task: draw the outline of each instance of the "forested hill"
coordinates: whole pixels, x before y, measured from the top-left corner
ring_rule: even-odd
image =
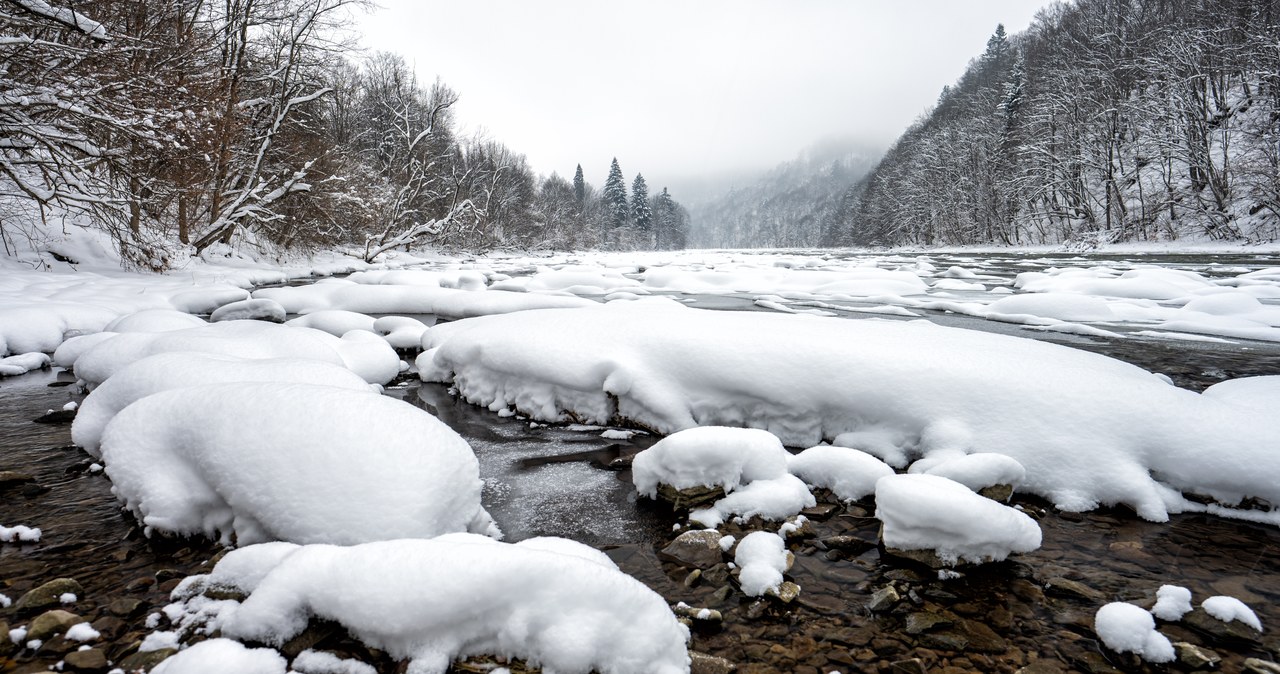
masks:
[[[838,244],[844,229],[840,226],[848,209],[841,211],[841,203],[852,185],[865,175],[873,165],[875,154],[843,142],[839,147],[815,147],[794,160],[777,166],[755,182],[745,187],[736,187],[717,198],[690,207],[690,245],[694,247],[758,248],[830,246]]]
[[[1000,28],[957,83],[943,91],[935,108],[907,130],[872,172],[846,195],[853,207],[845,224],[853,243],[896,245],[1092,243],[1160,239],[1275,240],[1280,234],[1280,29],[1280,3],[1275,0],[1079,0],[1047,7],[1026,32],[1008,38]]]
[[[104,231],[115,242],[126,265],[161,271],[189,255],[227,244],[260,246],[268,252],[300,248],[346,248],[372,259],[382,252],[415,244],[462,248],[680,248],[685,244],[686,211],[658,181],[651,189],[642,175],[624,176],[615,159],[602,191],[594,188],[579,168],[573,179],[536,174],[521,153],[491,138],[461,136],[455,114],[459,94],[441,82],[422,81],[399,54],[361,52],[350,29],[355,13],[371,6],[363,0],[232,0],[210,3],[193,0],[0,0],[0,251],[11,256],[26,246],[48,255],[46,235],[80,227]]]

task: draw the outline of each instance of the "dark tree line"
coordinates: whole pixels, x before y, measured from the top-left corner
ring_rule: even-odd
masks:
[[[1196,236],[1236,240],[1275,240],[1280,234],[1280,2],[1273,0],[1079,0],[1042,9],[1028,32],[1009,38],[1000,27],[958,82],[943,91],[936,106],[901,137],[872,173],[847,193],[839,219],[853,244],[1094,243]]]
[[[579,173],[573,182],[535,175],[522,155],[492,139],[458,137],[453,111],[459,95],[441,82],[422,83],[400,56],[384,53],[358,58],[342,28],[364,0],[78,0],[73,8],[36,0],[0,0],[0,237],[8,250],[16,237],[35,235],[31,222],[69,221],[101,228],[116,241],[127,263],[140,268],[165,269],[182,250],[197,252],[238,241],[288,248],[351,247],[371,258],[384,251],[415,244],[454,247],[682,247],[687,217],[665,192],[649,200],[643,178],[637,176],[631,202],[622,191],[622,211],[610,210]]]

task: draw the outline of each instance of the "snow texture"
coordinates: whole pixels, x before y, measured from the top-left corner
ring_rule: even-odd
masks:
[[[210,316],[210,322],[217,322],[237,320],[263,320],[278,323],[283,323],[286,316],[284,308],[278,303],[268,299],[248,299],[226,304],[215,310]]]
[[[735,516],[745,520],[758,516],[765,520],[778,521],[787,519],[816,504],[816,500],[802,480],[790,474],[784,474],[775,478],[755,480],[718,500],[710,507],[690,512],[689,520],[710,528],[717,527],[726,520]]]
[[[152,670],[153,674],[224,674],[231,671],[240,674],[285,674],[287,667],[286,659],[272,648],[249,648],[231,639],[217,638],[201,642],[165,660]]]
[[[635,455],[632,466],[633,480],[640,495],[656,498],[658,484],[666,484],[678,489],[719,486],[730,492],[754,480],[773,479],[786,475],[789,455],[776,436],[764,430],[708,426],[687,429],[670,435]]]
[[[787,569],[787,555],[784,538],[769,532],[757,531],[749,534],[740,541],[735,552],[734,562],[740,568],[739,581],[743,592],[748,596],[760,596],[771,590],[776,591],[783,580],[783,574]]]
[[[31,371],[49,368],[52,359],[46,354],[35,352],[0,358],[0,377],[23,375]]]
[[[876,481],[882,477],[893,474],[893,469],[878,459],[867,453],[847,448],[824,445],[810,448],[789,458],[788,465],[789,471],[810,486],[829,489],[842,501],[857,501],[874,493]]]
[[[974,491],[997,485],[1008,485],[1016,488],[1025,478],[1026,472],[1022,465],[1012,458],[1001,454],[982,452],[967,454],[957,452],[955,456],[948,456],[946,452],[937,452],[934,456],[917,462],[911,466],[910,472],[922,472],[943,477],[962,484]]]
[[[327,652],[311,650],[304,650],[294,659],[291,665],[291,669],[299,674],[377,674],[376,669],[371,665],[352,659],[344,659]]]
[[[710,424],[766,428],[790,446],[812,446],[824,439],[873,453],[891,464],[940,452],[1005,454],[1027,471],[1020,490],[1045,497],[1064,510],[1081,511],[1104,505],[1126,504],[1147,520],[1166,521],[1169,513],[1204,509],[1178,492],[1197,492],[1231,505],[1250,495],[1280,503],[1280,428],[1258,410],[1176,388],[1152,373],[1107,357],[1044,342],[915,322],[834,319],[752,312],[698,311],[667,300],[647,299],[583,309],[532,311],[453,322],[428,329],[417,365],[424,380],[451,382],[468,401],[495,409],[510,407],[538,421],[609,424],[623,419],[665,434]]]
[[[876,516],[883,524],[883,541],[886,546],[906,550],[933,550],[944,563],[953,566],[962,561],[977,563],[1003,560],[1013,552],[1031,552],[1041,546],[1041,531],[1037,523],[1024,513],[976,494],[962,484],[934,475],[917,474],[884,476],[876,484]]]
[[[24,525],[17,525],[10,527],[0,525],[0,542],[12,543],[13,542],[36,542],[40,541],[41,535],[41,530]]]
[[[103,431],[114,416],[133,402],[162,391],[207,384],[238,382],[274,382],[324,385],[372,393],[372,389],[363,379],[343,367],[320,361],[296,359],[273,359],[245,360],[223,355],[177,351],[150,356],[129,364],[93,390],[83,401],[71,429],[73,442],[97,459],[101,457],[99,447]]]
[[[1225,622],[1239,621],[1260,632],[1262,631],[1262,626],[1256,615],[1248,606],[1238,599],[1230,596],[1213,596],[1202,602],[1202,608],[1212,616]]]
[[[184,535],[199,534],[245,544],[276,539],[305,543],[319,542],[345,544],[404,537],[429,537],[453,531],[497,531],[481,504],[477,460],[464,440],[435,417],[407,403],[359,391],[307,384],[235,383],[206,385],[160,392],[131,404],[112,419],[103,433],[101,452],[116,495],[148,529]]]
[[[1174,649],[1168,638],[1155,630],[1155,624],[1151,613],[1137,606],[1122,602],[1115,602],[1104,605],[1095,614],[1094,629],[1105,645],[1113,651],[1135,653],[1148,662],[1157,663],[1173,662],[1175,655]]]
[[[209,576],[189,578],[174,594],[191,596],[205,587],[231,587],[250,594],[243,604],[214,618],[226,636],[278,646],[303,630],[312,616],[342,624],[354,637],[399,659],[410,659],[410,674],[443,674],[455,658],[481,654],[523,658],[549,672],[619,674],[642,671],[663,674],[688,673],[687,628],[680,624],[661,597],[636,580],[583,554],[566,554],[546,545],[505,544],[470,534],[452,534],[429,540],[393,540],[346,547],[315,545],[299,547],[276,544],[263,555],[253,546],[230,551]]]
[[[1161,586],[1157,592],[1157,600],[1150,612],[1157,618],[1167,621],[1178,621],[1187,613],[1193,610],[1192,603],[1192,594],[1190,590],[1184,587],[1166,584]]]
[[[74,625],[67,630],[64,636],[67,640],[79,642],[87,642],[96,640],[101,636],[99,632],[92,627],[88,622],[83,622]]]

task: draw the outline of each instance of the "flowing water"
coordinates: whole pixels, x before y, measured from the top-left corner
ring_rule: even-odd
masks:
[[[795,602],[757,601],[726,590],[729,570],[721,564],[698,574],[658,555],[683,518],[666,507],[636,497],[623,461],[657,439],[641,433],[623,441],[601,437],[602,430],[540,425],[466,404],[442,386],[406,380],[386,392],[433,413],[465,437],[477,453],[486,485],[483,500],[511,541],[542,535],[564,536],[602,547],[624,568],[670,600],[722,611],[722,624],[696,624],[692,649],[727,658],[749,672],[907,671],[1028,671],[1144,671],[1144,665],[1100,648],[1092,629],[1093,613],[1105,602],[1119,600],[1149,605],[1160,584],[1184,585],[1200,600],[1219,593],[1238,597],[1254,608],[1267,631],[1260,640],[1245,633],[1226,633],[1212,622],[1160,625],[1167,636],[1211,649],[1222,657],[1221,671],[1243,671],[1245,658],[1276,659],[1280,645],[1270,630],[1280,628],[1280,529],[1198,515],[1175,516],[1168,524],[1143,522],[1126,510],[1105,510],[1079,515],[1058,513],[1039,500],[1015,495],[1014,501],[1038,517],[1045,536],[1043,548],[1011,562],[968,570],[959,578],[941,580],[929,569],[886,557],[875,543],[878,525],[869,503],[842,506],[829,499],[810,513],[811,527],[793,547],[797,561],[787,576],[803,588]],[[70,441],[68,424],[33,423],[34,419],[81,397],[66,373],[44,372],[0,380],[0,469],[27,474],[34,482],[0,482],[0,525],[28,524],[44,530],[37,544],[0,544],[0,592],[15,600],[27,589],[55,577],[75,577],[85,591],[68,609],[97,621],[112,660],[126,656],[145,633],[142,616],[166,604],[167,592],[186,574],[202,572],[219,547],[209,541],[146,538],[110,494],[110,483]],[[929,311],[927,318],[938,323],[1042,338],[1109,355],[1170,376],[1181,386],[1197,390],[1227,378],[1280,373],[1280,345],[1248,341],[1114,340],[1031,331],[1012,325]],[[1096,256],[934,257],[936,265],[962,264],[1004,279],[1035,266],[1109,263]],[[1213,274],[1238,274],[1241,266],[1280,264],[1273,256],[1144,257],[1141,261]],[[39,652],[0,653],[0,672],[44,671],[73,646],[54,640]],[[750,296],[691,296],[692,305],[715,310],[761,310]],[[902,598],[879,611],[868,609],[874,593],[892,586]],[[16,627],[30,619],[0,608],[0,621]],[[868,315],[840,312],[856,320]]]

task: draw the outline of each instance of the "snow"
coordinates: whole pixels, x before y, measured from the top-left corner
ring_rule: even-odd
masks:
[[[816,500],[802,480],[790,474],[784,474],[775,478],[754,480],[715,502],[711,507],[690,512],[689,520],[710,528],[718,527],[723,521],[735,516],[745,520],[758,516],[765,520],[774,521],[785,520],[816,504]]]
[[[825,440],[856,447],[897,466],[938,452],[1003,454],[1024,467],[1026,475],[1019,489],[1046,498],[1064,510],[1081,511],[1104,505],[1126,504],[1147,520],[1166,521],[1169,513],[1205,509],[1179,495],[1180,490],[1208,495],[1229,506],[1249,495],[1280,503],[1280,429],[1259,411],[1173,387],[1155,374],[1104,356],[1032,340],[914,322],[834,319],[755,312],[700,311],[658,298],[572,310],[539,310],[453,322],[428,329],[417,365],[423,380],[451,382],[467,401],[494,409],[511,408],[537,421],[609,424],[623,420],[664,434],[712,424],[766,429],[788,445],[808,447]],[[733,479],[699,474],[696,467],[681,470],[692,485]],[[637,486],[646,494],[657,485],[641,460]]]
[[[445,317],[458,318],[519,311],[536,308],[577,307],[595,304],[589,300],[568,296],[483,290],[464,290],[423,285],[373,285],[348,280],[328,279],[311,285],[261,289],[253,292],[254,299],[269,299],[278,302],[289,313],[303,314],[323,310],[344,310],[367,314],[434,314]]]
[[[152,670],[153,674],[221,674],[234,671],[238,674],[285,674],[287,667],[286,659],[272,648],[249,648],[231,639],[217,638],[201,642],[163,661]]]
[[[938,452],[935,456],[915,462],[908,472],[922,472],[943,477],[962,484],[972,490],[976,491],[996,485],[1008,485],[1016,488],[1024,480],[1026,473],[1025,468],[1014,459],[1002,454],[980,452],[950,456],[945,452]]]
[[[31,371],[48,368],[51,363],[51,359],[47,354],[35,352],[0,358],[0,377],[21,375]]]
[[[1155,630],[1155,624],[1151,613],[1137,606],[1121,602],[1115,602],[1104,605],[1095,613],[1094,627],[1096,632],[1105,645],[1113,651],[1136,653],[1148,662],[1157,663],[1173,662],[1175,655],[1174,649],[1168,638]]]
[[[1010,553],[1033,551],[1041,546],[1041,532],[1037,523],[1024,513],[976,494],[962,484],[935,475],[916,474],[884,476],[876,484],[876,516],[883,524],[883,541],[886,546],[906,550],[933,550],[944,563],[954,566],[961,561],[976,563],[1005,560]]]
[[[209,318],[210,322],[218,322],[236,320],[264,320],[279,323],[284,322],[286,313],[283,307],[278,303],[268,299],[247,299],[226,304],[213,311]]]
[[[1256,615],[1248,606],[1238,599],[1230,596],[1214,596],[1206,599],[1201,605],[1204,610],[1212,616],[1225,622],[1239,621],[1260,632],[1262,631],[1262,626]]]
[[[789,458],[788,470],[810,486],[830,489],[841,501],[857,501],[874,493],[876,481],[882,477],[893,474],[893,469],[883,462],[867,453],[848,448],[823,445],[810,448]]]
[[[1193,610],[1191,601],[1192,597],[1191,591],[1184,587],[1166,584],[1161,586],[1157,592],[1157,602],[1150,612],[1157,618],[1167,621],[1178,621],[1187,613]]]
[[[8,608],[12,604],[12,600],[6,595],[0,593],[0,608]]]
[[[384,338],[393,349],[420,349],[423,333],[429,328],[423,322],[410,317],[396,316],[387,316],[374,320],[373,331]]]
[[[341,310],[320,310],[286,321],[287,326],[312,328],[325,332],[334,336],[339,337],[353,330],[364,330],[370,332],[375,332],[374,327],[376,321],[373,317],[356,312]]]
[[[236,383],[204,385],[160,392],[129,405],[112,419],[102,434],[101,453],[116,495],[147,529],[183,535],[199,534],[245,544],[273,539],[346,544],[401,537],[430,537],[451,531],[497,531],[481,504],[478,464],[467,443],[435,417],[407,403],[359,391],[310,384]]]
[[[211,576],[188,578],[175,594],[188,596],[188,607],[199,610],[196,593],[205,587],[231,587],[250,594],[244,602],[212,618],[225,636],[278,646],[303,630],[311,616],[342,624],[355,638],[396,658],[411,660],[408,671],[414,674],[443,674],[455,658],[479,654],[524,658],[550,672],[616,674],[639,671],[669,674],[689,671],[688,629],[679,623],[661,597],[636,580],[595,560],[534,545],[506,544],[470,534],[453,534],[431,539],[392,540],[345,547],[327,545],[287,546],[278,543],[266,554],[259,554],[254,546],[234,550],[218,563]]]
[[[321,361],[285,358],[275,359],[246,360],[224,355],[179,351],[174,351],[147,357],[125,366],[96,388],[84,399],[71,429],[73,442],[95,458],[101,458],[99,447],[103,431],[114,416],[133,402],[162,391],[206,384],[254,381],[327,385],[357,391],[373,392],[365,381],[346,368]]]
[[[745,536],[738,544],[735,554],[734,562],[740,568],[739,581],[743,592],[748,596],[760,596],[771,590],[776,591],[783,580],[783,574],[788,568],[785,542],[782,537],[772,533],[763,531],[755,531]]]
[[[300,674],[377,674],[376,669],[371,665],[352,659],[340,658],[328,652],[309,650],[305,650],[296,657],[291,664],[291,670]]]
[[[74,625],[67,630],[64,636],[67,640],[79,642],[87,642],[96,640],[101,636],[99,632],[93,628],[88,622],[83,622]]]
[[[1220,382],[1209,387],[1203,391],[1202,395],[1226,404],[1251,408],[1269,415],[1280,415],[1280,375],[1270,375],[1239,378]]]
[[[24,525],[17,525],[10,527],[0,525],[0,542],[12,543],[13,542],[38,542],[41,538],[41,530]]]
[[[77,595],[67,592],[69,593],[64,593],[59,596],[59,602],[62,604],[74,604],[78,599]]]
[[[789,455],[776,436],[763,430],[707,426],[687,429],[670,435],[635,455],[632,466],[633,481],[641,495],[656,499],[658,484],[666,484],[678,489],[719,486],[730,492],[755,480],[764,480],[782,477],[786,472]]]
[[[122,316],[113,320],[104,326],[103,332],[165,332],[203,326],[207,322],[191,314],[171,309],[147,309]]]

